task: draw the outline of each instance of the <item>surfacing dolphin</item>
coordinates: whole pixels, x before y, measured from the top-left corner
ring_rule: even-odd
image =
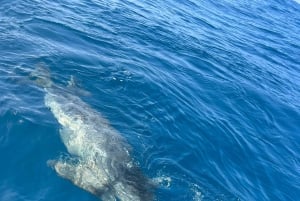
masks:
[[[61,138],[70,155],[66,157],[61,157],[57,160],[52,160],[48,162],[60,176],[71,181],[76,185],[85,190],[95,195],[103,201],[114,201],[118,200],[125,201],[149,201],[153,200],[153,186],[148,178],[145,177],[139,167],[135,164],[130,155],[130,147],[122,136],[114,128],[110,126],[107,120],[102,117],[100,113],[96,111],[78,97],[59,87],[52,82],[50,78],[50,73],[48,69],[41,66],[31,73],[31,78],[35,80],[37,84],[43,87],[45,92],[45,105],[49,107],[55,117],[61,126],[60,133]]]

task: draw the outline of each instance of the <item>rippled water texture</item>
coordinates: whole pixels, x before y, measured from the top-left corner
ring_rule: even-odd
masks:
[[[87,200],[91,201],[97,198],[57,175],[53,169],[47,166],[47,160],[68,153],[59,136],[59,123],[44,103],[44,91],[29,80],[28,75],[38,66],[43,65],[50,69],[53,81],[63,88],[69,84],[73,85],[69,92],[79,97],[92,108],[101,113],[132,147],[132,156],[146,176],[160,182],[155,192],[156,199],[161,201],[220,200],[288,200],[295,201],[300,199],[300,19],[300,5],[297,0],[241,1],[224,1],[169,0],[163,1],[105,0],[0,0],[0,180],[0,201],[30,200],[49,201],[65,200],[72,201]]]

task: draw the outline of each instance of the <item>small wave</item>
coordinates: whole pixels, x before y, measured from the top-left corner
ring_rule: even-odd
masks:
[[[1,187],[0,192],[1,192],[0,199],[0,200],[5,201],[15,200],[19,200],[20,199],[20,195],[18,193],[11,189],[5,188],[7,189],[2,189]]]

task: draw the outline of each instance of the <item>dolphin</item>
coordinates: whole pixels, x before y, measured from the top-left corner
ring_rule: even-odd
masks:
[[[139,167],[134,161],[131,156],[131,148],[121,134],[109,124],[108,120],[103,117],[99,112],[92,108],[77,96],[58,86],[53,83],[50,77],[50,71],[42,66],[40,66],[31,73],[31,79],[36,81],[37,84],[42,87],[45,92],[44,103],[49,108],[60,125],[60,136],[68,152],[68,156],[62,156],[57,159],[48,161],[48,163],[57,173],[60,176],[71,181],[75,185],[93,194],[103,201],[153,201],[153,186],[149,179],[144,175]]]

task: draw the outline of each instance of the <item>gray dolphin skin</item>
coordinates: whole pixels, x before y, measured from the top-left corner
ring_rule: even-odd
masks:
[[[31,78],[35,80],[37,84],[44,88],[45,94],[45,104],[51,111],[61,126],[60,133],[61,138],[69,153],[69,156],[60,157],[59,159],[49,161],[50,166],[62,177],[69,180],[77,186],[93,194],[104,201],[149,201],[153,200],[153,186],[148,178],[144,175],[140,169],[134,162],[130,155],[131,148],[117,130],[110,126],[108,121],[102,117],[100,113],[92,108],[78,97],[54,85],[50,79],[50,74],[48,69],[43,67],[39,67],[31,73]]]

